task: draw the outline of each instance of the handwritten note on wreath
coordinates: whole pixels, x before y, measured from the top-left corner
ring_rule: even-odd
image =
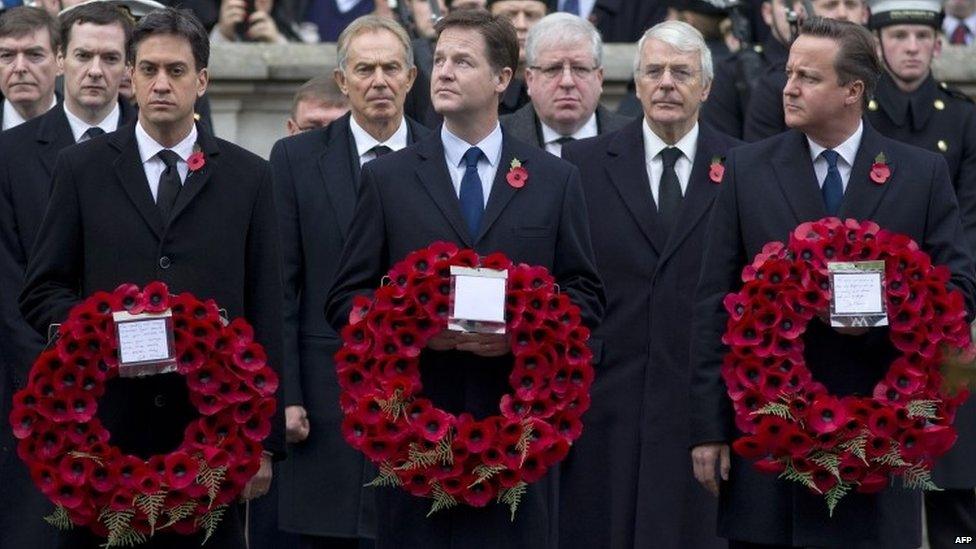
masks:
[[[119,348],[120,362],[125,363],[134,363],[152,361],[163,361],[170,357],[167,329],[167,321],[163,318],[123,322],[118,324]]]

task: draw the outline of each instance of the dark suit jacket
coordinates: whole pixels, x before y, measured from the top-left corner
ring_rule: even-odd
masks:
[[[265,161],[238,147],[199,130],[198,142],[207,160],[203,169],[187,177],[168,223],[164,223],[151,195],[139,155],[133,123],[120,130],[64,150],[56,163],[52,195],[28,264],[25,288],[19,299],[24,316],[38,332],[45,332],[49,324],[62,321],[79,298],[129,282],[142,285],[154,280],[164,281],[173,293],[188,291],[200,298],[212,298],[233,317],[244,317],[254,326],[256,338],[266,349],[269,363],[278,370],[282,362],[280,257],[270,167]],[[112,442],[125,450],[144,456],[169,451],[182,440],[184,428],[197,414],[189,402],[184,378],[174,373],[141,378],[113,379],[99,405],[99,417],[112,433]],[[265,448],[281,456],[284,452],[282,408],[279,404]],[[233,512],[219,528],[232,548],[244,539],[233,532],[240,525]],[[173,538],[167,546],[199,546],[195,538]]]
[[[784,70],[785,60],[783,62],[771,64],[757,81],[752,93],[743,124],[743,139],[749,142],[753,142],[782,133],[788,129],[785,122],[783,102],[783,93],[787,80]]]
[[[732,440],[737,436],[732,423],[731,407],[719,371],[725,349],[720,340],[728,319],[721,302],[726,294],[741,287],[740,271],[768,241],[785,241],[799,223],[824,217],[825,211],[804,134],[791,130],[782,135],[733,150],[729,156],[722,190],[712,214],[701,279],[697,290],[692,345],[692,444]],[[760,543],[802,546],[853,546],[857,540],[885,547],[917,547],[920,543],[920,494],[895,487],[876,495],[853,494],[845,497],[828,520],[824,502],[805,488],[756,471],[751,464],[734,455],[730,481],[723,486],[720,501],[720,534],[730,538]],[[969,312],[973,310],[974,282],[973,264],[944,160],[938,155],[885,138],[866,124],[838,217],[876,221],[882,228],[911,236],[931,256],[934,264],[946,265],[952,273],[952,284],[963,292]],[[805,331],[806,359],[813,376],[835,394],[870,394],[876,382],[884,375],[895,353],[884,328],[862,336],[843,336],[814,319]],[[871,164],[881,151],[888,160],[892,176],[883,186],[872,183],[868,176]]]
[[[637,42],[646,29],[665,19],[667,12],[667,4],[662,2],[656,2],[625,0],[597,0],[589,18],[600,32],[604,42]]]
[[[375,535],[371,488],[363,498],[363,485],[376,476],[373,467],[366,469],[363,455],[350,447],[342,438],[340,429],[343,418],[339,405],[339,390],[332,357],[340,346],[338,335],[326,321],[323,309],[346,237],[356,201],[360,165],[349,123],[351,114],[346,114],[326,127],[282,139],[272,148],[271,161],[274,174],[283,259],[285,356],[283,365],[284,405],[301,404],[309,413],[311,430],[308,440],[289,447],[290,457],[281,467],[280,525],[287,530],[311,535],[353,537],[371,537]],[[408,142],[428,135],[428,130],[408,118]]]
[[[76,143],[63,108],[61,104],[44,114],[8,131],[0,133],[0,371],[3,400],[0,404],[1,417],[8,417],[11,394],[25,384],[28,370],[43,347],[44,338],[24,321],[18,308],[17,297],[23,286],[28,254],[45,211],[51,187],[51,173],[59,151]],[[50,513],[52,506],[45,496],[31,486],[26,466],[14,455],[15,441],[8,423],[4,421],[0,429],[0,484],[11,489],[13,494],[20,487],[27,489],[16,498],[8,498],[0,503],[0,547],[26,547],[45,542],[53,543],[54,530],[46,524],[34,524],[33,519]],[[121,102],[121,124],[132,118],[134,110]]]
[[[533,143],[544,149],[545,145],[542,135],[542,129],[540,121],[531,102],[515,112],[500,118],[501,126],[514,137],[528,143]],[[599,104],[596,110],[598,133],[600,135],[618,130],[633,120],[613,113]]]
[[[584,322],[593,327],[603,315],[604,294],[594,263],[578,171],[574,167],[531,145],[505,135],[500,162],[478,235],[471,235],[465,225],[445,160],[440,134],[435,134],[411,147],[369,163],[363,169],[359,199],[326,308],[328,319],[336,330],[346,324],[353,296],[371,293],[393,263],[437,240],[446,240],[476,250],[483,255],[500,250],[514,261],[543,266],[552,271],[560,286],[581,309]],[[463,506],[425,519],[430,503],[400,490],[384,489],[378,493],[378,547],[547,547],[554,543],[549,533],[554,527],[554,486],[551,474],[529,488],[513,524],[505,506],[491,505],[480,510]],[[507,381],[512,356],[488,359],[458,352],[425,352],[420,359],[424,394],[452,414],[467,410],[477,417],[498,413],[499,397],[511,390]],[[506,183],[505,176],[512,158],[518,158],[530,175],[524,187],[517,190]]]
[[[699,272],[708,213],[720,187],[707,178],[712,157],[722,157],[739,142],[701,123],[692,171],[676,226],[669,238],[658,225],[658,216],[647,175],[641,120],[634,120],[615,133],[564,145],[562,157],[580,168],[597,265],[607,292],[607,309],[604,320],[593,335],[603,342],[603,358],[591,392],[592,404],[585,417],[585,429],[562,469],[560,493],[560,538],[562,547],[692,547],[703,549],[720,544],[712,529],[701,529],[701,522],[715,516],[715,502],[693,479],[688,448],[688,410],[690,309]]]

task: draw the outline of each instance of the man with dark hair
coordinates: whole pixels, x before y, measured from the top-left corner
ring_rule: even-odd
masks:
[[[782,65],[770,65],[754,85],[743,123],[743,138],[747,141],[756,141],[785,131],[787,127],[784,121],[783,100],[783,91],[786,81]],[[862,24],[866,24],[868,19],[867,0],[810,0],[815,16]],[[794,2],[794,8],[800,18],[812,14],[805,14],[802,2]]]
[[[548,267],[562,289],[580,308],[585,324],[592,326],[599,322],[605,301],[601,283],[595,270],[578,170],[536,147],[511,138],[499,127],[495,103],[510,81],[519,56],[515,31],[506,19],[480,11],[460,11],[450,14],[438,23],[431,99],[445,122],[439,132],[416,145],[366,164],[361,172],[359,198],[326,307],[327,318],[338,332],[347,322],[354,296],[371,294],[391,266],[412,251],[426,247],[434,241],[449,241],[482,254],[501,251],[515,262]],[[507,506],[492,503],[482,509],[463,505],[427,517],[431,500],[414,497],[401,488],[377,489],[377,547],[537,548],[554,546],[556,521],[555,474],[529,485],[513,521]],[[443,332],[430,340],[420,359],[425,396],[450,413],[470,412],[476,418],[498,413],[500,397],[507,392],[512,358],[505,335]],[[516,157],[528,174],[526,185],[518,190],[506,182],[506,172]]]
[[[797,225],[829,216],[875,221],[881,228],[912,237],[936,264],[949,268],[952,285],[961,291],[971,314],[976,290],[973,262],[944,160],[939,155],[886,138],[861,119],[882,70],[873,36],[859,24],[816,18],[806,21],[792,46],[786,67],[785,120],[791,130],[760,142],[733,149],[727,159],[723,183],[710,221],[701,278],[696,293],[692,339],[692,454],[696,479],[719,496],[719,532],[737,547],[840,547],[915,548],[921,544],[921,493],[894,485],[874,494],[850,493],[829,515],[823,498],[804,486],[756,469],[750,461],[729,452],[729,445],[740,433],[735,429],[726,389],[719,372],[726,349],[721,342],[728,318],[722,302],[727,293],[738,291],[741,270],[769,241],[786,241]],[[814,317],[804,335],[807,365],[813,376],[834,395],[868,394],[885,374],[895,353],[887,329],[836,329]],[[880,152],[890,167],[890,178],[881,186],[870,180],[869,170]]]
[[[303,132],[323,127],[347,113],[349,109],[349,101],[340,91],[333,78],[324,76],[312,78],[297,89],[293,100],[291,114],[286,123],[286,128],[290,136]]]
[[[143,286],[154,280],[165,282],[173,293],[190,292],[202,298],[212,298],[232,317],[243,317],[254,327],[255,339],[265,347],[269,364],[276,369],[281,365],[281,288],[277,230],[270,167],[265,161],[230,143],[214,138],[194,123],[193,102],[205,91],[208,81],[209,44],[205,30],[190,12],[168,8],[148,14],[134,31],[130,51],[135,68],[133,79],[139,111],[137,120],[114,132],[63,150],[55,164],[53,191],[33,249],[19,303],[25,318],[40,333],[46,333],[50,324],[63,321],[71,307],[97,290],[111,290],[124,282]],[[142,458],[169,451],[181,441],[187,423],[198,415],[189,401],[185,379],[175,372],[144,377],[112,379],[99,403],[99,417],[112,434],[112,443]],[[209,542],[218,547],[245,547],[241,516],[232,504]],[[257,475],[246,485],[242,497],[247,500],[265,494],[271,482],[271,455],[264,455]],[[263,442],[266,453],[284,456],[284,421],[279,398],[270,436]],[[186,537],[158,530],[147,547],[199,547],[203,534]],[[93,547],[100,542],[89,532],[76,529],[64,534],[65,547]],[[187,160],[196,150],[203,154],[204,164],[191,170]]]
[[[376,476],[376,470],[342,438],[341,425],[343,420],[333,356],[340,346],[339,334],[326,322],[322,308],[349,233],[349,225],[355,205],[361,167],[376,158],[404,148],[427,136],[430,131],[403,115],[403,102],[415,74],[405,30],[392,19],[373,15],[358,18],[341,33],[338,44],[338,66],[332,75],[337,87],[348,100],[352,110],[323,129],[311,131],[276,142],[271,154],[281,232],[285,297],[285,359],[283,370],[284,401],[290,457],[281,464],[279,522],[281,529],[301,534],[301,549],[356,547],[360,539],[375,538],[375,509],[372,489],[362,487]]]
[[[931,73],[931,62],[941,52],[941,26],[942,8],[940,0],[881,0],[872,3],[869,27],[875,31],[885,69],[873,100],[869,103],[867,119],[882,135],[935,152],[945,158],[956,194],[970,250],[976,252],[976,107],[971,99],[962,92],[936,82]],[[933,481],[944,490],[924,492],[929,545],[934,549],[952,547],[957,536],[976,536],[976,399],[970,399],[957,411],[955,424],[959,437],[953,449],[940,460],[933,472]]]
[[[46,208],[51,186],[51,171],[61,150],[99,134],[112,131],[134,117],[134,109],[118,98],[119,83],[129,67],[126,57],[128,39],[132,31],[131,18],[113,6],[101,2],[82,6],[68,13],[61,21],[59,58],[64,68],[65,80],[64,103],[0,135],[0,286],[0,356],[4,356],[4,376],[15,390],[24,385],[30,368],[43,346],[44,339],[25,322],[18,309],[17,294],[22,287],[29,254]],[[49,502],[30,484],[26,466],[17,459],[12,459],[0,477],[0,485],[21,496],[0,501],[0,547],[19,547],[44,542],[47,525],[33,522],[37,517],[48,514]],[[4,448],[14,449],[9,425],[5,421],[0,427]]]
[[[44,113],[54,107],[57,102],[55,94],[55,80],[60,72],[56,60],[56,55],[60,45],[60,35],[56,19],[40,8],[22,6],[11,9],[0,14],[0,99],[2,103],[0,110],[0,131],[12,128]]]
[[[486,8],[493,14],[504,17],[511,22],[516,31],[519,49],[518,66],[513,68],[514,73],[509,86],[502,95],[498,107],[498,111],[501,116],[515,112],[530,102],[524,77],[525,43],[529,30],[546,15],[548,10],[546,2],[539,0],[488,0]]]

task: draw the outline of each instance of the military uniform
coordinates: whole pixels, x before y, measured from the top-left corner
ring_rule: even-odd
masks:
[[[866,115],[872,126],[888,137],[942,154],[948,164],[950,177],[956,192],[963,224],[972,251],[976,252],[976,106],[968,96],[935,80],[931,75],[912,93],[902,92],[886,72],[879,81],[875,97],[870,103]],[[929,526],[930,546],[934,548],[950,546],[958,535],[972,535],[976,528],[976,400],[972,398],[957,412],[955,425],[960,436],[952,450],[936,464],[933,479],[944,492],[926,492],[926,513]]]
[[[751,91],[753,82],[749,82],[771,67],[784,67],[788,54],[788,49],[771,34],[763,43],[754,45],[753,50],[758,56],[759,64],[757,74],[751,75],[741,74],[746,65],[740,62],[744,52],[737,52],[715,63],[713,84],[708,99],[703,105],[702,119],[723,133],[741,139],[743,135],[743,126],[751,94],[739,91],[739,82],[748,83]]]

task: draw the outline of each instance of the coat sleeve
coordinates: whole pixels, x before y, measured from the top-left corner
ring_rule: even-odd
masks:
[[[339,334],[347,323],[354,297],[358,295],[369,295],[378,285],[388,269],[387,258],[388,257],[384,210],[371,165],[368,163],[363,166],[360,179],[360,188],[358,200],[339,262],[333,284],[326,301],[325,312],[327,320]]]
[[[950,269],[952,285],[963,293],[970,321],[976,311],[976,284],[971,243],[966,237],[960,217],[956,197],[949,179],[947,163],[940,155],[934,157],[927,215],[925,227],[925,240],[924,247],[931,257],[934,265],[945,265]]]
[[[303,291],[304,279],[303,246],[295,184],[288,148],[282,141],[278,141],[272,149],[271,158],[275,189],[275,203],[277,207],[282,261],[283,307],[283,359],[281,363],[284,406],[297,405],[305,405],[301,382],[301,363],[299,350],[300,312],[299,298]]]
[[[59,323],[65,319],[71,307],[79,301],[81,270],[84,261],[81,236],[81,214],[74,168],[66,155],[60,154],[56,163],[53,178],[53,188],[46,212],[28,260],[25,285],[19,299],[20,310],[29,324],[40,334],[46,334],[50,324]]]
[[[732,412],[725,385],[720,375],[720,368],[727,348],[721,341],[727,322],[727,314],[722,303],[726,294],[739,288],[738,274],[745,261],[746,252],[742,243],[739,215],[735,151],[729,154],[724,182],[710,216],[702,265],[693,313],[691,341],[691,446],[714,442],[729,441],[732,437]]]
[[[967,109],[968,112],[963,126],[962,143],[963,150],[960,165],[953,181],[958,202],[964,232],[969,243],[969,248],[976,260],[976,109]]]
[[[606,303],[606,298],[602,282],[598,274],[589,230],[587,210],[578,170],[574,165],[566,182],[554,257],[553,274],[562,289],[568,293],[574,303],[580,307],[583,322],[591,328],[596,327],[602,319]]]
[[[15,386],[20,387],[26,380],[30,367],[43,345],[43,338],[24,320],[18,305],[18,294],[23,287],[28,251],[22,246],[21,229],[17,226],[16,205],[13,195],[13,182],[9,156],[4,154],[0,164],[0,360],[11,369]],[[0,143],[0,151],[5,146]]]
[[[244,306],[246,319],[254,326],[256,340],[260,342],[266,351],[268,362],[280,378],[282,374],[283,355],[282,350],[282,304],[281,259],[278,245],[279,239],[274,199],[274,191],[270,167],[264,162],[260,182],[255,198],[246,241]],[[283,385],[279,384],[275,397],[278,403],[272,423],[271,433],[264,443],[265,449],[279,459],[285,456],[284,418],[282,392]]]

